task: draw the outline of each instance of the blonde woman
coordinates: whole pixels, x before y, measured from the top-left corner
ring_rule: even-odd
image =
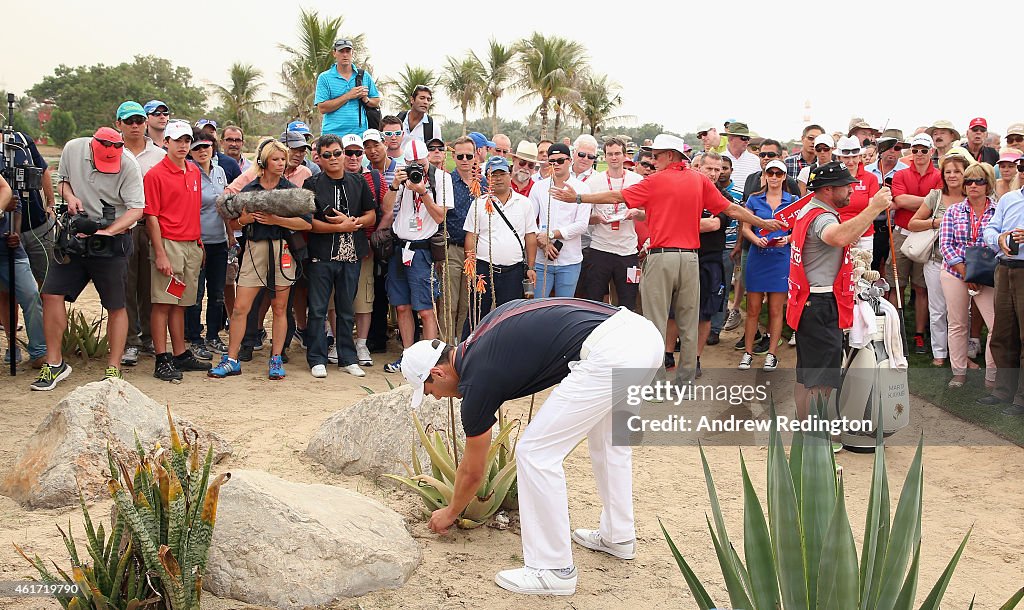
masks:
[[[995,177],[993,167],[985,162],[969,165],[963,172],[966,199],[947,208],[940,225],[940,250],[944,259],[941,284],[947,307],[949,353],[953,375],[948,387],[957,388],[964,386],[967,368],[976,368],[967,356],[969,322],[972,299],[989,328],[993,328],[994,310],[994,287],[966,282],[965,252],[968,246],[985,246],[982,231],[995,213],[996,203],[994,199]],[[991,338],[986,348],[986,384],[994,384],[996,371],[991,349]]]
[[[297,276],[298,264],[288,253],[285,240],[294,231],[309,230],[312,225],[310,216],[287,218],[268,213],[247,211],[231,222],[231,229],[241,228],[245,237],[244,249],[239,255],[239,274],[236,283],[236,295],[230,323],[228,353],[223,355],[219,365],[210,370],[209,376],[219,378],[241,374],[238,354],[246,327],[246,317],[263,287],[272,289],[273,331],[271,355],[268,374],[269,379],[283,379],[285,375],[281,356],[288,330],[287,309],[289,291]],[[283,177],[290,152],[282,143],[267,139],[257,150],[256,169],[257,178],[244,187],[242,192],[253,191],[297,188]]]

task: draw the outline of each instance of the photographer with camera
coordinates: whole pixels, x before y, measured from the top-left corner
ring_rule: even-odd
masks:
[[[0,239],[4,243],[0,243],[0,291],[12,292],[24,315],[28,337],[28,349],[33,368],[40,368],[45,360],[46,353],[42,317],[42,310],[37,286],[31,272],[29,259],[16,231],[11,231],[11,224],[18,220],[21,203],[5,180],[0,180]],[[0,308],[0,321],[7,330],[15,328],[17,324],[16,320],[10,320],[9,302]],[[19,349],[12,340],[4,357],[7,363],[11,357],[15,362],[20,361]],[[10,273],[10,256],[14,257],[14,285],[12,290]],[[7,337],[14,336],[12,331]]]
[[[58,192],[67,205],[67,212],[61,220],[63,239],[57,239],[66,257],[66,263],[54,265],[50,270],[42,288],[44,324],[47,348],[47,358],[37,379],[32,385],[32,390],[49,391],[71,374],[71,367],[62,360],[61,348],[63,335],[67,325],[65,302],[74,302],[88,283],[92,281],[107,312],[108,365],[103,378],[121,378],[119,367],[124,350],[128,327],[126,296],[127,257],[131,250],[131,239],[125,232],[142,218],[145,202],[141,171],[134,156],[123,154],[124,143],[121,134],[109,127],[100,127],[93,136],[71,140],[64,147],[58,169]]]
[[[10,184],[12,177],[11,172],[17,167],[30,166],[42,171],[41,188],[28,188],[24,192],[28,194],[27,200],[22,196],[20,232],[21,236],[21,245],[27,254],[32,273],[38,286],[42,284],[48,269],[54,264],[53,253],[53,229],[55,221],[55,199],[52,187],[52,171],[38,150],[32,138],[21,132],[9,130],[4,135],[6,145],[0,158],[0,167]],[[12,188],[20,188],[12,183]]]

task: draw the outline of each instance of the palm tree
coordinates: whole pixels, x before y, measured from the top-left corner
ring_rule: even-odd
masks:
[[[379,88],[387,89],[387,94],[385,100],[389,107],[399,109],[407,108],[413,92],[418,85],[425,85],[433,89],[437,87],[440,80],[433,70],[419,66],[411,66],[406,64],[396,78],[383,80],[377,83]]]
[[[345,17],[321,18],[318,11],[301,9],[299,20],[299,46],[278,45],[290,56],[282,65],[280,79],[287,92],[283,97],[286,114],[304,120],[314,132],[319,131],[320,116],[314,107],[316,80],[318,75],[335,64],[332,52],[334,43],[338,37]],[[369,70],[368,57],[363,51],[366,47],[364,34],[349,37],[353,42],[353,61],[355,65]]]
[[[516,49],[512,46],[501,45],[492,38],[489,42],[488,53],[485,61],[477,60],[483,65],[484,75],[484,87],[480,95],[481,106],[488,111],[492,125],[491,134],[497,133],[499,129],[497,111],[498,101],[503,94],[507,83],[514,77],[514,69],[513,60],[516,54]]]
[[[225,121],[237,125],[247,132],[252,125],[253,118],[265,101],[256,99],[260,90],[265,86],[262,82],[262,71],[249,64],[244,64],[237,62],[232,64],[229,71],[231,85],[227,87],[216,84],[210,85],[217,97],[219,97],[223,108]]]
[[[581,121],[581,129],[589,129],[590,134],[596,136],[600,133],[605,123],[636,118],[628,115],[610,116],[621,105],[622,101],[619,84],[609,80],[608,75],[592,75],[587,78],[580,88],[578,101],[570,106],[570,113]]]
[[[576,78],[589,69],[585,51],[580,43],[556,36],[546,37],[542,34],[535,32],[528,38],[521,41],[518,46],[519,54],[520,79],[515,86],[527,92],[519,99],[522,101],[535,96],[541,98],[537,110],[541,118],[541,138],[545,137],[553,102],[557,101],[561,107],[572,98],[573,86]],[[560,111],[556,107],[556,113],[560,115]]]
[[[467,112],[470,107],[475,105],[483,92],[485,87],[484,74],[484,68],[474,54],[469,53],[461,59],[448,56],[441,78],[441,83],[446,93],[450,99],[457,102],[462,114],[462,136],[467,134]]]

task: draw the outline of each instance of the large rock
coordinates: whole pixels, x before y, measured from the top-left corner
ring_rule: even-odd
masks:
[[[337,599],[361,595],[378,589],[397,588],[406,582],[421,561],[421,548],[411,537],[400,515],[376,501],[353,491],[322,484],[307,485],[288,481],[261,471],[233,470],[230,483],[221,489],[215,530],[204,580],[204,587],[215,595],[250,603],[288,609],[325,604]]]
[[[306,454],[332,472],[352,475],[361,474],[376,476],[386,473],[406,475],[404,464],[411,464],[412,446],[417,447],[420,463],[426,467],[430,462],[418,439],[411,415],[410,403],[412,388],[408,385],[402,385],[388,392],[369,395],[348,407],[337,412],[322,424],[308,444]],[[427,395],[416,412],[424,427],[447,431],[449,427],[449,410],[447,400],[437,400]],[[456,398],[454,408],[456,432],[461,440],[465,438],[460,415],[460,402]]]
[[[0,484],[0,492],[31,508],[54,508],[78,503],[78,487],[88,499],[106,497],[106,480],[109,476],[107,453],[108,442],[116,457],[129,465],[138,459],[134,441],[136,432],[145,450],[151,450],[157,441],[169,447],[169,429],[165,406],[158,404],[124,380],[104,380],[83,385],[68,393],[54,408],[37,429],[21,452],[9,474]],[[176,418],[176,425],[180,435],[192,439],[192,430],[198,434],[200,448],[203,454],[212,443],[216,462],[231,454],[231,446],[218,435],[204,431],[188,421]]]

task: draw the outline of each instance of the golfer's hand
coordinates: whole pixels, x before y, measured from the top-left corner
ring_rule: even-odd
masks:
[[[877,213],[894,206],[893,198],[889,187],[883,187],[870,199],[870,206],[873,211]]]
[[[455,523],[457,516],[451,514],[449,508],[445,507],[440,509],[434,510],[428,524],[429,529],[435,533],[443,535],[448,533],[450,527]]]
[[[552,187],[550,190],[552,197],[560,201],[567,202],[575,202],[577,195],[575,191],[570,185],[566,184],[560,189]]]

